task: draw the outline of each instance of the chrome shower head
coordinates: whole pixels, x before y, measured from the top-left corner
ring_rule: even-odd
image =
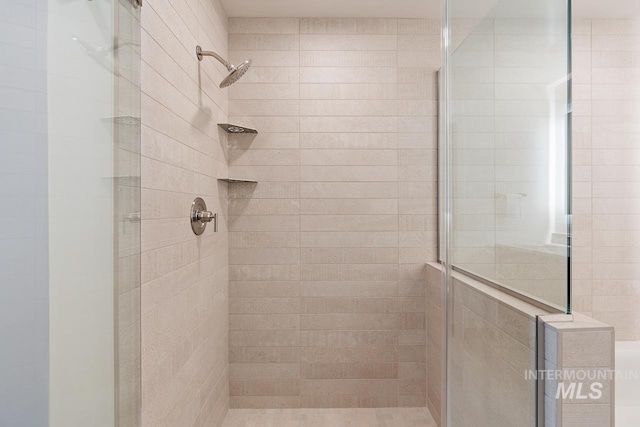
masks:
[[[237,66],[235,66],[227,61],[223,58],[214,52],[210,51],[203,51],[199,45],[196,48],[196,54],[199,61],[202,61],[203,56],[209,56],[213,57],[224,65],[230,73],[222,81],[219,86],[221,88],[225,88],[235,83],[247,72],[251,65],[251,59],[247,60]]]
[[[247,72],[251,65],[251,60],[247,60],[237,66],[234,66],[230,72],[223,80],[220,84],[220,88],[224,88],[230,86],[236,82]]]

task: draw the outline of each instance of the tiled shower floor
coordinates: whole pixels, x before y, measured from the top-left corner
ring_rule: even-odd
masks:
[[[230,409],[224,421],[223,427],[436,427],[435,422],[426,408],[377,408],[371,409],[350,408],[346,409]]]

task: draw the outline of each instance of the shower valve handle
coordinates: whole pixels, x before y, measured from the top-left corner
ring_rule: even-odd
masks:
[[[217,220],[217,214],[214,213],[210,211],[198,211],[196,214],[198,220],[206,223]]]
[[[213,222],[214,232],[218,232],[217,214],[207,210],[206,204],[202,198],[196,198],[192,204],[191,209],[190,221],[193,232],[197,235],[201,235],[205,230],[208,223]]]

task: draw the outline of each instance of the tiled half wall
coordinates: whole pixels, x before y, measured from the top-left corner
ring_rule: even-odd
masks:
[[[545,311],[524,302],[497,289],[457,273],[453,273],[452,280],[453,303],[451,332],[449,336],[449,359],[452,374],[449,382],[452,413],[449,423],[453,426],[497,426],[528,427],[535,425],[536,409],[536,382],[525,378],[526,371],[536,369],[536,316],[546,314]],[[441,418],[443,357],[442,338],[444,318],[441,309],[443,305],[443,277],[440,264],[428,263],[427,270],[428,339],[428,365],[429,408],[440,425]]]

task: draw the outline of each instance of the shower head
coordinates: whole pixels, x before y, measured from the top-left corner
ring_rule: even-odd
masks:
[[[223,80],[220,84],[220,87],[223,88],[230,86],[236,82],[247,72],[251,65],[251,60],[247,60],[232,68],[229,73]]]
[[[230,63],[214,52],[210,51],[203,51],[199,45],[196,48],[196,54],[199,61],[202,61],[203,56],[209,56],[213,57],[224,65],[230,73],[222,80],[219,86],[221,88],[225,88],[235,83],[247,72],[251,65],[251,59],[247,60],[236,66]]]

